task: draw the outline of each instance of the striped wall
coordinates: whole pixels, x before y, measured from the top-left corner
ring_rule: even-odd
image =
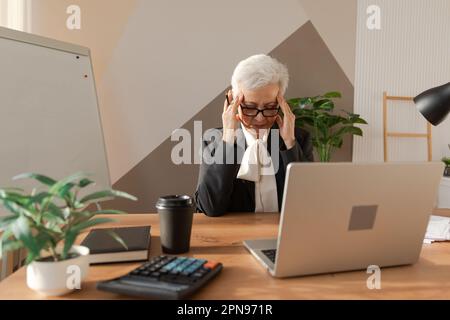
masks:
[[[365,130],[365,135],[354,139],[353,161],[383,161],[383,140],[382,101],[383,91],[387,91],[389,95],[406,96],[414,96],[427,89],[450,81],[450,1],[446,0],[358,0],[356,68],[355,83],[355,112],[360,113],[370,124]],[[418,113],[412,103],[392,103],[388,104],[388,130],[424,132],[426,123],[422,116]],[[394,161],[405,160],[426,160],[427,156],[425,139],[388,138],[388,157]],[[448,144],[450,143],[450,119],[433,129],[433,159],[438,160],[443,156],[449,154]],[[367,15],[366,10],[369,5],[378,5],[381,10],[381,30],[369,30],[366,26]]]

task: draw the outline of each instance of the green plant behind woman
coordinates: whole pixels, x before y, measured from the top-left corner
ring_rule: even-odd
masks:
[[[361,128],[354,126],[357,124],[367,124],[367,122],[357,114],[352,113],[342,110],[344,114],[337,114],[333,113],[335,106],[333,99],[342,97],[340,92],[329,92],[322,95],[311,97],[294,98],[287,101],[296,117],[296,126],[307,130],[311,133],[314,147],[318,155],[321,162],[329,162],[333,151],[342,147],[344,136],[348,134],[362,136],[363,132]]]

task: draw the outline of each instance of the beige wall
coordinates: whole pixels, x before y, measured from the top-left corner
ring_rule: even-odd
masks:
[[[153,151],[172,133],[206,105],[229,84],[232,71],[239,60],[252,54],[270,51],[308,20],[297,0],[285,0],[282,7],[277,0],[248,0],[244,2],[236,0],[212,2],[208,0],[181,1],[155,0],[152,1],[139,1],[135,11],[130,17],[122,37],[114,50],[112,59],[103,79],[99,84],[100,103],[103,109],[105,133],[107,137],[108,155],[111,160],[111,170],[112,180],[116,181]],[[268,23],[276,17],[284,17],[275,23]],[[259,8],[256,18],[254,12],[255,8]]]
[[[289,66],[292,76],[287,98],[304,95],[315,95],[333,90],[341,90],[345,96],[338,104],[339,109],[353,110],[352,62],[354,58],[355,31],[353,27],[356,19],[355,0],[336,1],[332,0],[285,0],[281,2],[274,0],[221,1],[199,0],[33,0],[32,31],[38,34],[91,47],[112,183],[117,187],[138,195],[143,200],[131,210],[152,210],[153,199],[159,194],[179,191],[190,192],[196,179],[197,167],[181,168],[167,162],[171,146],[170,137],[173,130],[182,127],[190,127],[194,119],[204,120],[204,130],[210,125],[219,126],[222,93],[229,85],[233,69],[240,60],[257,53],[271,53]],[[72,4],[80,4],[82,16],[82,30],[69,31],[66,27],[66,7]],[[334,155],[334,161],[350,161],[352,153],[352,138],[348,137],[343,148]],[[173,181],[189,175],[185,182],[177,184]],[[129,210],[128,203],[124,203],[122,209]]]
[[[287,65],[290,75],[290,84],[286,93],[287,97],[312,96],[334,90],[342,92],[343,98],[336,101],[336,110],[344,109],[350,113],[353,109],[353,87],[314,27],[311,22],[307,22],[269,53]],[[159,196],[166,194],[193,194],[197,183],[198,165],[192,164],[175,165],[171,159],[171,150],[180,142],[172,141],[168,136],[154,151],[150,153],[131,170],[116,182],[115,187],[121,190],[125,190],[137,196],[141,201],[134,203],[118,200],[108,204],[113,208],[118,208],[131,212],[154,212],[154,206]],[[194,135],[194,121],[201,121],[203,130],[210,128],[221,127],[221,113],[223,109],[224,93],[225,87],[215,98],[184,124],[182,127]],[[351,161],[352,138],[347,137],[342,148],[333,154],[332,161]],[[192,155],[199,150],[194,145],[190,150]]]
[[[101,82],[106,68],[131,14],[135,8],[137,0],[32,0],[31,14],[32,33],[60,40],[79,44],[90,48],[93,60],[95,74],[97,82]],[[79,5],[81,9],[81,16],[82,20],[81,30],[69,30],[66,26],[66,20],[69,15],[66,13],[67,7],[74,4]]]
[[[229,84],[232,69],[240,59],[255,53],[268,52],[308,20],[298,0],[285,0],[282,7],[276,0],[221,1],[195,0],[189,2],[176,0],[138,0],[134,1],[88,0],[81,1],[61,0],[40,0],[38,4],[33,6],[33,32],[50,37],[91,47],[99,94],[100,106],[112,181],[116,181],[152,151],[177,128],[201,109]],[[66,9],[69,4],[79,4],[82,11],[82,30],[70,31],[65,27]],[[255,18],[255,7],[259,11]],[[277,23],[266,23],[275,19]]]
[[[357,0],[299,0],[313,24],[327,45],[329,49],[341,67],[352,84],[354,83],[355,65],[356,37],[356,24]]]

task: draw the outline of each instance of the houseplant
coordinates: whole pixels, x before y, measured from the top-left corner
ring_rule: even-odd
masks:
[[[445,166],[444,172],[444,176],[449,177],[450,177],[450,157],[444,157],[440,160],[443,162],[444,162]]]
[[[32,173],[26,173],[13,178],[13,180],[24,179],[34,179],[45,188],[39,191],[36,187],[29,195],[24,190],[17,188],[0,189],[0,202],[11,215],[0,217],[0,253],[24,248],[27,252],[26,260],[27,268],[27,283],[29,287],[45,295],[61,295],[71,291],[67,284],[68,266],[76,266],[81,274],[80,282],[87,274],[89,263],[88,258],[89,248],[74,245],[77,236],[88,228],[115,220],[97,216],[103,214],[120,214],[125,213],[117,210],[90,210],[91,205],[118,197],[136,200],[135,197],[123,192],[114,190],[105,190],[93,192],[80,197],[79,194],[81,190],[94,183],[84,173],[77,173],[58,181],[44,175]],[[124,242],[115,233],[111,232],[111,236],[126,247]]]
[[[337,114],[333,113],[335,105],[333,99],[342,97],[340,92],[329,92],[322,95],[312,97],[294,98],[287,101],[296,117],[296,126],[306,129],[311,133],[314,146],[321,162],[329,162],[333,151],[338,148],[341,148],[343,143],[343,137],[348,134],[363,136],[361,128],[355,126],[355,124],[366,124],[368,123],[357,114],[351,113],[343,110],[343,114]]]

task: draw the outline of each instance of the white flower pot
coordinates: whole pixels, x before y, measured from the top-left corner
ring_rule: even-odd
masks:
[[[35,261],[27,266],[27,283],[28,287],[45,296],[60,296],[81,288],[81,282],[87,277],[89,268],[89,248],[82,246],[73,246],[70,252],[78,255],[78,256],[67,260],[55,262],[51,261]]]

